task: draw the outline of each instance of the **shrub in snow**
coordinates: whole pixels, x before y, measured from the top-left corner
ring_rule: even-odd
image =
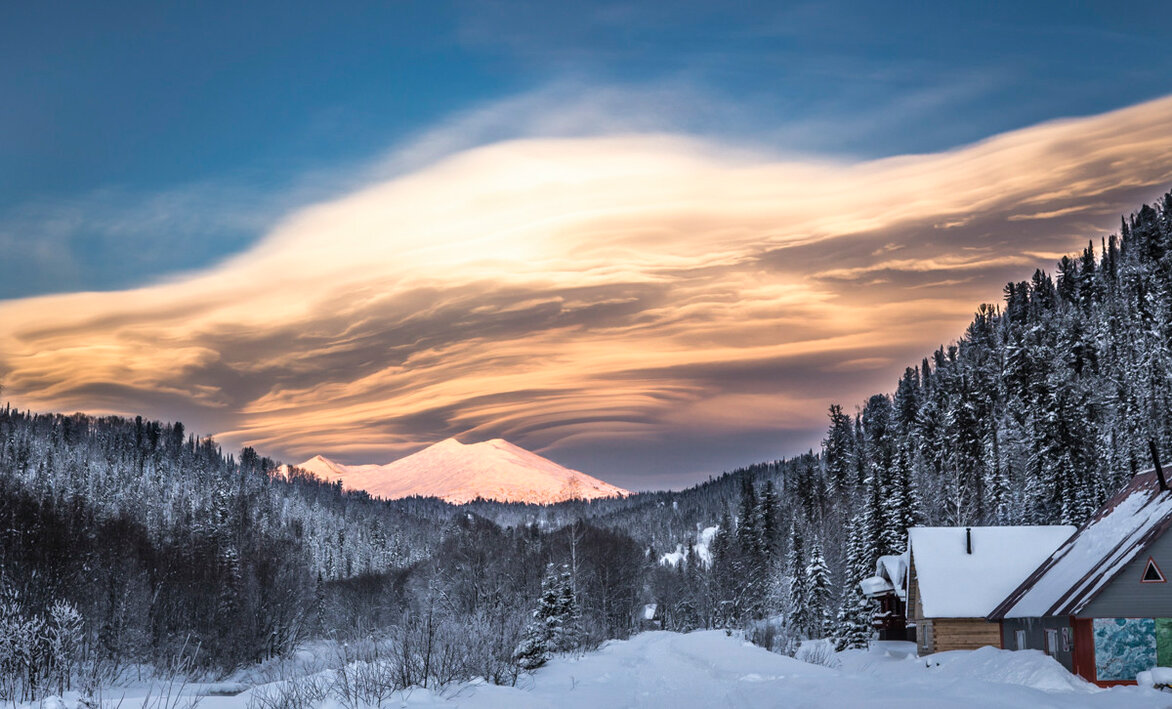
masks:
[[[57,693],[62,694],[69,688],[73,671],[77,663],[83,639],[83,619],[79,611],[69,603],[57,600],[49,610],[47,623],[45,627],[48,665],[47,677],[56,684]]]
[[[250,696],[247,709],[310,709],[321,705],[329,695],[329,682],[318,674],[259,686]]]
[[[803,641],[794,656],[797,659],[807,663],[830,668],[837,668],[842,664],[836,655],[833,643],[825,639]]]
[[[746,638],[754,644],[777,653],[792,655],[792,650],[796,650],[796,643],[793,643],[784,616],[779,615],[750,623],[746,631]]]
[[[16,591],[6,590],[0,600],[0,701],[40,701],[49,692],[55,690],[59,695],[70,688],[72,678],[77,670],[83,635],[83,620],[81,614],[70,604],[60,601],[53,604],[45,616],[28,612]]]

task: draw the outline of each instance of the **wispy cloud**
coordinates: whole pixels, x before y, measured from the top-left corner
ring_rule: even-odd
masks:
[[[497,117],[476,116],[381,164],[386,175],[347,195],[292,212],[249,250],[203,272],[129,291],[47,296],[0,303],[0,366],[7,395],[21,405],[41,409],[134,412],[184,418],[234,444],[249,444],[292,460],[322,452],[351,460],[385,460],[447,435],[504,436],[635,488],[649,484],[639,473],[688,476],[743,455],[754,457],[815,441],[828,401],[852,402],[880,387],[936,343],[958,335],[977,302],[995,299],[1003,280],[1026,277],[1041,255],[1069,250],[1172,181],[1172,98],[1099,116],[1039,125],[954,151],[849,164],[765,159],[706,140],[656,133],[520,139],[467,148]],[[610,454],[622,450],[627,468]]]

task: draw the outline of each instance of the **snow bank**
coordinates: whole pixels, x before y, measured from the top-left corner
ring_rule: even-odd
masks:
[[[1157,685],[1166,686],[1172,686],[1172,668],[1168,667],[1157,667],[1137,674],[1137,682],[1140,686],[1149,687],[1153,687]]]
[[[1100,691],[1098,687],[1069,672],[1055,659],[1038,650],[1009,651],[986,646],[973,651],[954,651],[937,653],[924,658],[932,671],[949,676],[979,679],[992,682],[1019,685],[1048,692],[1074,692],[1091,693]]]
[[[894,709],[1040,709],[1152,709],[1169,707],[1169,694],[1142,687],[1119,687],[1102,691],[1072,676],[1050,658],[1037,651],[1010,652],[989,648],[899,659],[886,650],[839,652],[840,670],[809,664],[753,646],[723,631],[703,631],[686,634],[659,631],[640,634],[626,641],[613,641],[582,657],[558,657],[532,675],[524,675],[516,687],[500,687],[476,681],[440,689],[415,689],[395,693],[384,706],[478,709],[596,709],[603,707],[697,709],[713,707],[761,708],[783,706],[814,708],[879,707]],[[257,686],[238,696],[201,696],[197,709],[248,709],[250,702],[281,682]],[[117,690],[105,694],[123,709],[158,709],[157,697],[148,698],[144,690],[123,694]],[[67,696],[62,709],[76,709],[76,698]],[[331,698],[313,706],[334,707],[342,706]]]

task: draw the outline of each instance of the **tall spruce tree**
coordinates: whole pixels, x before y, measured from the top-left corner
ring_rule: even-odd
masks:
[[[807,609],[808,623],[808,631],[811,637],[824,638],[830,635],[832,626],[832,613],[833,591],[831,587],[829,567],[824,556],[820,539],[815,537],[810,547],[808,563],[805,569],[807,599],[805,604]]]

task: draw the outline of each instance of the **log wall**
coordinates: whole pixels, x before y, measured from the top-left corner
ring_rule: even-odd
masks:
[[[933,618],[931,622],[931,637],[930,651],[935,652],[954,650],[972,650],[987,645],[995,647],[1001,647],[1000,624],[980,618]]]

